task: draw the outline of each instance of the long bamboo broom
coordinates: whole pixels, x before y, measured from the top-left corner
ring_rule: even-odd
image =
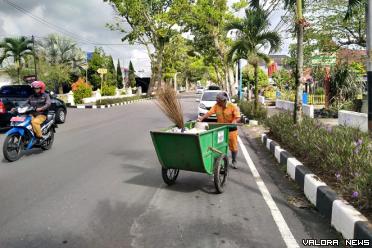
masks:
[[[179,100],[178,100],[176,91],[171,86],[167,85],[157,90],[157,105],[168,118],[170,120],[179,128],[184,130],[184,121],[182,108]]]

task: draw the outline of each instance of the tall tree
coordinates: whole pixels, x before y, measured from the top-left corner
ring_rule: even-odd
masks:
[[[233,81],[229,75],[231,64],[228,60],[227,56],[229,48],[228,44],[227,31],[225,28],[226,22],[234,18],[228,7],[226,0],[197,0],[193,7],[191,14],[187,16],[186,23],[188,23],[188,29],[193,35],[195,49],[202,54],[207,64],[213,66],[214,69],[220,83],[225,89],[230,91]]]
[[[117,87],[117,78],[116,71],[112,56],[110,55],[111,56],[106,56],[106,67],[104,68],[107,68],[108,72],[105,76],[106,81],[108,85]]]
[[[119,59],[118,58],[117,65],[116,73],[117,79],[117,87],[120,89],[124,88],[123,87],[123,79],[122,70],[121,68]]]
[[[329,0],[317,1],[313,0],[307,7],[307,14],[304,14],[311,24],[311,26],[306,30],[305,38],[313,39],[320,43],[318,48],[327,47],[327,43],[331,44],[333,43],[339,46],[357,45],[362,47],[366,47],[366,23],[365,6],[362,5],[353,7],[352,15],[345,19],[345,14],[348,10],[348,0]]]
[[[100,76],[97,71],[100,68],[106,68],[106,62],[105,55],[103,49],[99,48],[96,48],[92,55],[92,57],[88,63],[88,80],[92,85],[94,89],[99,89],[101,84],[101,80]]]
[[[12,58],[14,63],[15,63],[17,71],[17,81],[18,85],[21,82],[20,75],[24,60],[26,56],[32,54],[33,49],[32,46],[32,40],[24,36],[21,37],[15,38],[6,38],[1,42],[0,43],[0,47],[2,50],[0,57],[0,63],[1,65],[4,61],[4,60],[8,58]]]
[[[304,79],[303,79],[304,47],[304,29],[307,25],[307,21],[305,19],[303,15],[303,8],[304,0],[284,0],[285,8],[295,11],[296,15],[295,22],[295,27],[297,39],[297,52],[296,75],[296,92],[294,112],[293,116],[294,120],[294,123],[298,123],[302,121],[302,98]]]
[[[241,58],[247,59],[249,64],[251,64],[254,68],[255,96],[255,107],[257,110],[258,102],[258,69],[261,61],[269,62],[270,58],[266,54],[262,52],[260,48],[269,45],[270,47],[270,52],[280,49],[281,39],[278,33],[274,31],[270,31],[269,15],[268,12],[260,8],[261,7],[256,8],[246,9],[244,19],[234,21],[226,26],[226,30],[238,30],[239,35],[237,39],[233,44],[229,53],[229,57],[237,56]]]
[[[135,73],[135,71],[132,63],[130,60],[129,67],[129,75],[128,73],[129,86],[133,88],[134,87],[136,86]]]
[[[149,87],[148,94],[151,94],[156,80],[160,85],[162,78],[163,55],[165,46],[169,41],[171,37],[177,34],[176,27],[183,25],[180,22],[182,16],[188,13],[190,6],[189,2],[186,0],[160,0],[154,1],[132,0],[103,0],[112,5],[118,16],[121,18],[119,22],[108,26],[113,30],[117,30],[124,33],[126,35],[121,39],[124,41],[128,41],[132,44],[137,43],[143,45],[146,49],[151,62],[152,75]],[[129,29],[123,25],[129,25],[131,29]]]

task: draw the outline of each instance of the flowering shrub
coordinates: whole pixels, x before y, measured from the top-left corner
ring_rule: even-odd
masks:
[[[362,209],[372,209],[372,142],[367,133],[363,133],[356,129],[340,126],[334,127],[324,127],[317,120],[306,118],[298,125],[293,124],[293,119],[291,115],[287,113],[283,113],[267,119],[265,123],[270,130],[270,135],[294,155],[303,161],[315,172],[326,179],[324,180],[335,185],[342,192],[343,196]]]
[[[79,104],[82,103],[82,99],[84,98],[91,97],[92,95],[92,86],[87,83],[86,83],[84,79],[80,78],[77,81],[71,85],[74,97],[75,104]]]

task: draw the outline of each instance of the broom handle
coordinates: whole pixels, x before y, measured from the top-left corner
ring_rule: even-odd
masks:
[[[245,124],[241,123],[225,123],[211,122],[206,122],[204,123],[213,124],[223,124],[233,126],[242,126]]]

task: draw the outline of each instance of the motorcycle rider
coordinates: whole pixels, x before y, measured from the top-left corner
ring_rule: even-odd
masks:
[[[34,91],[34,94],[30,96],[25,104],[25,105],[29,105],[35,108],[35,111],[31,114],[32,118],[31,123],[35,135],[39,142],[42,142],[44,139],[42,135],[41,126],[41,125],[47,118],[48,110],[51,105],[51,100],[49,94],[45,93],[46,86],[45,85],[42,81],[34,81],[34,82],[30,84]],[[14,111],[14,109],[11,110]]]

